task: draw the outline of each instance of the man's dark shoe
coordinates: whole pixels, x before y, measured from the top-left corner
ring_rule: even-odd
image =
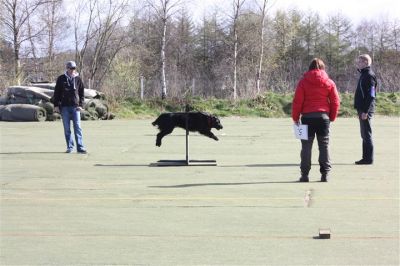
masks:
[[[356,165],[369,165],[373,164],[373,162],[368,160],[361,159],[361,160],[355,162]]]
[[[71,153],[72,151],[72,149],[67,149],[65,153]]]
[[[300,177],[299,182],[309,182],[309,177],[307,176],[301,176],[301,179]]]
[[[81,150],[76,151],[81,154],[87,154],[87,151],[83,149]]]
[[[328,174],[322,174],[321,177],[321,182],[328,182]]]

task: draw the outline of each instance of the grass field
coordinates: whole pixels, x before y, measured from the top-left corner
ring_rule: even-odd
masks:
[[[184,159],[184,131],[179,129],[165,138],[160,148],[154,146],[157,129],[150,125],[151,120],[83,121],[84,140],[90,154],[66,154],[61,122],[37,123],[0,123],[1,139],[0,265],[7,265],[261,265],[399,265],[399,118],[376,117],[374,121],[375,164],[371,166],[355,166],[354,161],[360,159],[361,147],[358,122],[355,118],[341,118],[331,126],[331,155],[333,166],[330,183],[319,183],[318,149],[314,144],[311,183],[298,183],[300,143],[292,137],[291,119],[222,118],[224,129],[216,132],[219,142],[194,134],[190,138],[191,159],[217,159],[218,167],[148,167],[159,159]],[[330,228],[333,237],[328,240],[316,239],[319,228]],[[311,191],[311,204],[307,207],[304,201],[305,191]]]

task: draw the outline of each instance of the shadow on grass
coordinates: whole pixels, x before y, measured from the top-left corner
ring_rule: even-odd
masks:
[[[288,167],[299,166],[299,164],[249,164],[247,165],[232,165],[220,166],[223,167]]]
[[[94,166],[101,167],[147,167],[150,165],[146,164],[94,164]]]
[[[179,185],[163,186],[147,186],[150,188],[184,188],[188,187],[207,186],[226,186],[245,185],[264,184],[284,184],[295,183],[308,184],[296,181],[269,181],[267,182],[253,182],[233,183],[203,183],[183,184]],[[319,181],[312,181],[308,183],[314,183],[318,182],[319,184]]]
[[[65,154],[65,152],[3,152],[1,153],[0,154],[1,155],[11,155],[28,154]]]
[[[231,168],[238,167],[276,167],[300,167],[300,163],[296,164],[256,164],[238,165],[222,165],[218,167],[227,167],[225,168],[233,167]],[[354,165],[354,163],[333,163],[330,165],[338,165],[342,166],[347,165]],[[314,166],[319,166],[319,164],[311,164]]]

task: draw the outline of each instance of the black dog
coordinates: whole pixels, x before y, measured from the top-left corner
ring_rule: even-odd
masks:
[[[212,128],[219,130],[223,128],[218,117],[207,113],[201,112],[190,112],[186,113],[182,112],[178,112],[176,113],[163,113],[151,124],[158,127],[160,131],[157,135],[156,146],[161,146],[161,141],[163,137],[169,134],[173,131],[175,127],[186,129],[186,118],[188,114],[188,131],[196,131],[203,135],[207,136],[215,140],[219,140],[211,131]]]

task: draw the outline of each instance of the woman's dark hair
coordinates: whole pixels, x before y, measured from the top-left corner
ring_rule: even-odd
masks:
[[[320,59],[318,58],[314,58],[311,62],[309,67],[309,71],[310,70],[318,69],[325,70],[325,66],[324,62]]]

